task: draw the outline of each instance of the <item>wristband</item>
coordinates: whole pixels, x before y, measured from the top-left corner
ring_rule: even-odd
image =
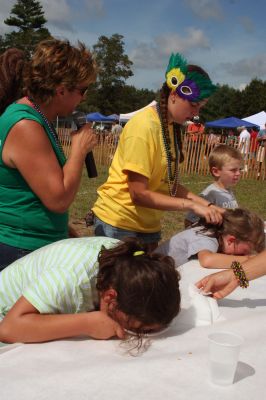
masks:
[[[241,288],[246,288],[249,286],[249,282],[243,269],[240,263],[236,261],[233,261],[231,265],[231,269],[233,270],[234,274],[238,281]]]

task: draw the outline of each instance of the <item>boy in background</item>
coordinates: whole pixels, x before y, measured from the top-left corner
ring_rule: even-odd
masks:
[[[243,164],[243,158],[239,150],[226,144],[218,144],[209,155],[209,166],[210,172],[214,178],[214,182],[204,189],[199,195],[210,202],[210,205],[213,204],[223,208],[233,209],[238,207],[237,201],[231,187],[235,186],[239,181]],[[199,217],[190,211],[186,215],[184,223],[186,228],[199,221]]]

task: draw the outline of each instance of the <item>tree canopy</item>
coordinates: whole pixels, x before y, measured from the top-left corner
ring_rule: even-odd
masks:
[[[93,46],[93,50],[96,56],[96,60],[99,68],[98,79],[100,89],[101,88],[107,88],[117,86],[121,86],[125,85],[125,80],[133,75],[131,68],[133,64],[128,57],[124,52],[124,45],[123,36],[116,33],[109,38],[105,36],[100,36],[97,43]]]
[[[0,53],[11,47],[15,47],[24,50],[27,56],[30,56],[34,48],[39,41],[49,38],[51,35],[48,30],[44,26],[47,21],[44,16],[44,12],[42,6],[38,0],[18,0],[11,9],[10,17],[3,21],[5,24],[17,28],[17,30],[0,37]]]

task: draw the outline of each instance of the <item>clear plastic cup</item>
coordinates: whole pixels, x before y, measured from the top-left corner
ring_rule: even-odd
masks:
[[[240,347],[243,342],[244,341],[242,337],[233,333],[224,331],[211,333],[208,337],[209,345],[209,359],[210,379],[212,383],[219,385],[229,385],[233,383],[239,356]]]

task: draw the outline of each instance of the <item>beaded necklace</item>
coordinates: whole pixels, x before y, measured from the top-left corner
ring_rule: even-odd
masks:
[[[33,107],[40,115],[47,126],[50,133],[54,139],[57,146],[62,155],[64,156],[64,152],[60,142],[56,131],[53,124],[49,122],[49,121],[47,118],[40,109],[40,106],[36,103],[34,101],[31,97],[27,96],[26,97],[28,101],[30,101]]]
[[[167,163],[167,169],[168,187],[169,195],[172,197],[176,197],[179,182],[178,165],[178,150],[177,135],[178,133],[176,128],[174,125],[174,143],[175,155],[174,171],[172,171],[172,161],[174,161],[174,160],[171,153],[171,145],[169,136],[166,134],[164,126],[160,109],[159,103],[157,103],[156,108],[159,117],[162,135],[163,142],[166,155]]]

